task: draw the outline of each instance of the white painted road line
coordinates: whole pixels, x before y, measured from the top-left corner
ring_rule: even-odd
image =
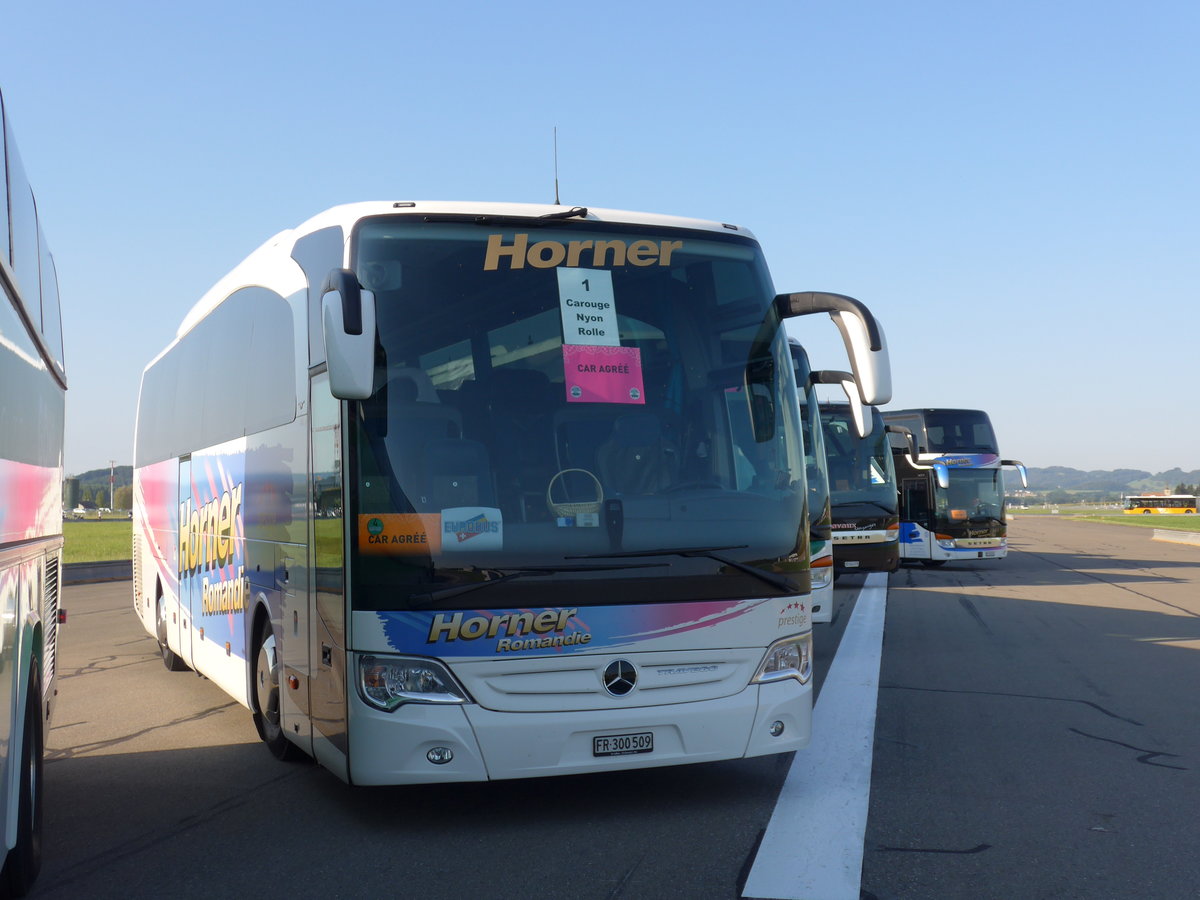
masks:
[[[813,715],[813,736],[808,750],[797,752],[758,851],[743,892],[743,897],[764,900],[859,900],[863,849],[869,802],[874,730],[887,592],[887,574],[871,573],[867,578],[823,685]]]

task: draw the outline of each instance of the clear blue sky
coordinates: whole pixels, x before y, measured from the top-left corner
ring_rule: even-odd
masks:
[[[991,412],[1005,454],[1037,467],[1200,469],[1200,175],[1200,3],[1060,2],[497,3],[325,2],[90,3],[44,0],[5,7],[0,81],[60,275],[69,379],[66,472],[130,462],[139,375],[204,290],[265,239],[337,203],[373,199],[553,200],[552,129],[557,125],[562,202],[710,218],[749,226],[763,242],[778,290],[830,290],[853,295],[872,306],[889,335],[896,406],[975,406]],[[819,367],[845,367],[833,326],[806,322],[800,332]]]

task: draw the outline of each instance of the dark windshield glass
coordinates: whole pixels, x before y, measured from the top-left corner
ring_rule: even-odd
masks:
[[[877,409],[871,408],[872,432],[862,440],[855,433],[849,406],[845,404],[821,404],[821,415],[824,431],[831,501],[836,517],[838,509],[851,504],[866,504],[877,511],[898,512],[898,499],[894,466],[889,441],[881,415]]]
[[[399,608],[440,602],[481,581],[496,583],[457,602],[483,607],[545,602],[608,603],[756,596],[778,592],[763,581],[710,555],[639,556],[634,562],[584,565],[581,557],[682,548],[722,548],[720,556],[780,573],[803,568],[804,452],[790,358],[771,303],[773,291],[756,243],[741,237],[569,221],[551,224],[437,222],[393,216],[362,223],[354,239],[358,278],[376,297],[379,340],[375,396],[351,407],[355,515],[354,604],[359,608]]]
[[[987,413],[975,410],[933,410],[926,413],[925,417],[929,452],[998,452],[995,437]]]
[[[1004,518],[1004,490],[1001,470],[997,468],[976,469],[970,468],[951,468],[948,489],[935,488],[935,513],[937,530],[957,535],[961,533],[961,528],[969,523],[1002,523]]]
[[[809,382],[811,370],[806,352],[798,344],[792,343],[789,347],[792,357],[799,397],[799,402],[805,442],[805,465],[809,496],[808,506],[813,537],[820,540],[829,540],[831,531],[830,496],[827,469],[827,458],[816,388]]]

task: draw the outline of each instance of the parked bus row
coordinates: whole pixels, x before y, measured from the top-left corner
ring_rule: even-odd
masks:
[[[1003,467],[1016,468],[1024,485],[1028,481],[1024,465],[1016,460],[1002,460],[989,418],[983,410],[921,409],[882,410],[862,403],[850,372],[810,370],[801,350],[794,348],[795,365],[809,376],[801,396],[811,396],[816,384],[841,384],[847,402],[821,401],[818,405],[825,456],[809,465],[820,473],[810,477],[810,484],[828,484],[829,524],[834,572],[893,572],[904,561],[914,561],[937,567],[951,560],[1003,558],[1008,552]],[[1129,510],[1187,510],[1167,498],[1158,498],[1155,507],[1133,507]],[[833,610],[827,605],[819,606],[814,594],[814,620],[829,621]]]
[[[0,94],[0,292],[0,381],[4,422],[0,426],[0,772],[0,817],[5,851],[0,879],[0,895],[25,896],[39,872],[41,855],[43,749],[54,703],[62,544],[62,502],[65,370],[57,275],[4,104]]]
[[[199,300],[142,377],[135,434],[133,602],[169,669],[194,668],[248,708],[265,743],[278,758],[304,753],[353,784],[473,781],[648,767],[780,753],[808,744],[812,709],[812,614],[833,581],[820,413],[782,327],[787,320],[829,316],[842,333],[854,396],[866,407],[889,402],[890,374],[884,334],[868,308],[850,297],[818,292],[776,294],[758,242],[741,226],[637,213],[539,205],[401,202],[339,206],[267,241]]]

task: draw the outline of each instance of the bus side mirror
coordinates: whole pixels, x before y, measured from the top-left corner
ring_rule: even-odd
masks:
[[[798,292],[776,295],[775,304],[781,319],[824,312],[828,313],[840,331],[849,356],[858,392],[864,405],[879,406],[889,403],[892,395],[889,360],[886,342],[882,328],[865,304],[851,297],[827,292]]]
[[[835,384],[840,385],[845,393],[849,406],[856,436],[861,440],[871,435],[873,425],[872,419],[867,413],[856,384],[855,377],[850,373],[838,370],[819,370],[811,373],[810,379],[813,384]]]
[[[1023,463],[1015,460],[1000,460],[1001,467],[1011,467],[1016,469],[1021,479],[1023,488],[1028,488],[1027,470]]]
[[[933,462],[932,467],[934,471],[935,479],[938,487],[942,489],[948,489],[950,485],[949,472],[949,468],[945,463],[939,462]]]
[[[322,289],[322,326],[331,394],[339,399],[356,400],[366,399],[373,393],[376,333],[376,313],[373,293],[362,288],[353,272],[346,269],[334,269],[328,275]]]

